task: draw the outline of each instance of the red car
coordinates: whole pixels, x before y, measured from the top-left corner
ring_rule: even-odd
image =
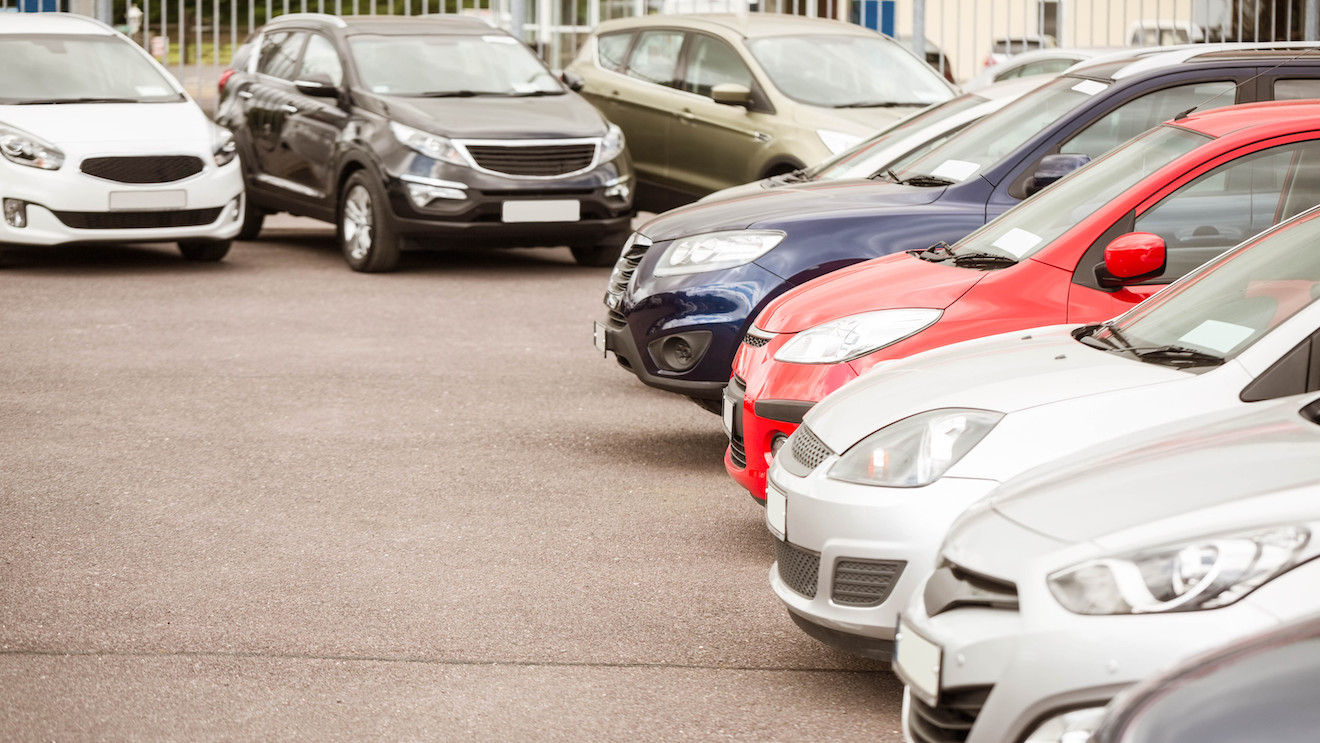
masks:
[[[961,340],[1056,323],[1091,323],[1113,317],[1229,247],[1320,202],[1320,103],[1281,102],[1239,106],[1181,117],[1149,131],[1051,187],[956,243],[881,257],[820,277],[784,294],[766,307],[738,350],[724,402],[725,424],[731,438],[725,461],[729,473],[763,503],[767,467],[778,446],[796,429],[806,411],[824,396],[879,363]]]

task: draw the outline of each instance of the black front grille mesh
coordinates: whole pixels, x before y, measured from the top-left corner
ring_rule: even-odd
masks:
[[[101,230],[167,228],[207,225],[219,218],[222,207],[208,209],[153,212],[54,212],[55,216],[66,226],[77,229]]]
[[[734,406],[730,434],[730,459],[735,466],[741,469],[745,469],[747,465],[742,422],[742,403],[745,396],[745,382],[734,374],[730,380],[726,394],[729,395]]]
[[[941,692],[938,706],[932,707],[922,702],[914,695],[910,695],[907,731],[914,743],[961,743],[966,740],[993,686],[984,686]]]
[[[832,599],[835,603],[850,606],[865,607],[881,605],[888,597],[906,565],[904,561],[873,560],[855,559],[838,559],[833,572]]]
[[[593,142],[585,144],[521,146],[483,145],[468,144],[466,148],[478,165],[487,170],[515,176],[550,177],[577,172],[588,168],[595,158],[596,146]]]
[[[807,426],[803,425],[798,428],[790,438],[789,443],[789,451],[792,458],[798,466],[799,471],[811,472],[832,453],[829,449]]]
[[[193,156],[174,155],[176,156],[150,156],[94,157],[83,160],[81,164],[82,172],[95,177],[118,182],[139,184],[166,183],[177,181],[201,173],[205,165],[200,158]]]
[[[778,575],[790,589],[808,598],[815,598],[817,589],[820,559],[820,554],[799,548],[784,541],[776,539],[776,554]]]
[[[754,348],[759,348],[769,344],[769,339],[764,337],[757,336],[749,333],[743,338],[743,343]]]
[[[633,275],[651,243],[649,240],[636,233],[630,237],[614,267],[609,280],[604,300],[608,310],[607,325],[615,330],[625,327],[626,319],[618,307],[624,293]]]

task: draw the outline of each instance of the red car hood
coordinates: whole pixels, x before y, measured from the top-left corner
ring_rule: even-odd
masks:
[[[864,312],[897,308],[924,308],[945,309],[989,273],[985,271],[950,266],[926,261],[903,252],[866,261],[817,278],[778,297],[763,310],[755,322],[756,327],[771,333],[795,333],[834,319]]]

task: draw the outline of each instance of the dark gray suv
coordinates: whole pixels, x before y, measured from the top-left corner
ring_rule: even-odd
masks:
[[[323,14],[289,14],[255,31],[233,72],[224,76],[216,120],[234,131],[242,160],[248,207],[241,238],[255,238],[266,213],[284,211],[335,223],[344,256],[353,270],[369,272],[392,270],[402,250],[458,246],[569,246],[581,265],[612,265],[629,231],[634,177],[621,132],[563,84],[516,38],[477,20],[452,16],[342,18]]]

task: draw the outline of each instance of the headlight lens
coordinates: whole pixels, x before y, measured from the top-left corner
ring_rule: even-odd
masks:
[[[940,318],[942,311],[937,309],[910,308],[878,311],[844,317],[800,332],[777,351],[774,357],[777,361],[804,364],[823,364],[847,361],[892,344],[927,328]]]
[[[23,130],[0,123],[0,153],[8,160],[17,164],[47,170],[57,170],[64,164],[65,154],[52,144]]]
[[[1091,735],[1101,722],[1105,711],[1105,707],[1090,707],[1070,711],[1050,718],[1035,728],[1024,743],[1086,743],[1091,739]]]
[[[896,422],[874,433],[852,447],[831,467],[828,476],[833,479],[867,485],[891,487],[921,487],[935,481],[987,435],[1003,417],[1002,413],[985,410],[950,408],[924,412]]]
[[[1246,533],[1207,538],[1198,541],[1171,545],[1125,555],[1092,560],[1051,575],[1048,582],[1052,595],[1070,612],[1090,615],[1114,615],[1215,609],[1232,604],[1258,587],[1294,566],[1309,537],[1309,530],[1300,527],[1288,526]]]
[[[219,167],[226,165],[234,160],[237,155],[237,147],[232,133],[226,128],[213,124],[212,139],[212,151],[215,164]]]
[[[623,133],[619,127],[611,123],[609,129],[606,135],[602,140],[599,160],[603,163],[613,160],[623,152],[625,145],[625,139]]]
[[[836,155],[851,148],[862,141],[862,137],[832,130],[821,129],[816,132],[822,143],[831,153]]]
[[[785,233],[776,231],[735,230],[735,231],[716,232],[682,238],[672,242],[661,257],[654,274],[659,277],[710,271],[733,267],[751,262],[776,246],[784,239]]]
[[[390,127],[397,140],[403,145],[431,158],[457,165],[466,166],[467,162],[449,138],[429,133],[395,122],[391,122]]]

